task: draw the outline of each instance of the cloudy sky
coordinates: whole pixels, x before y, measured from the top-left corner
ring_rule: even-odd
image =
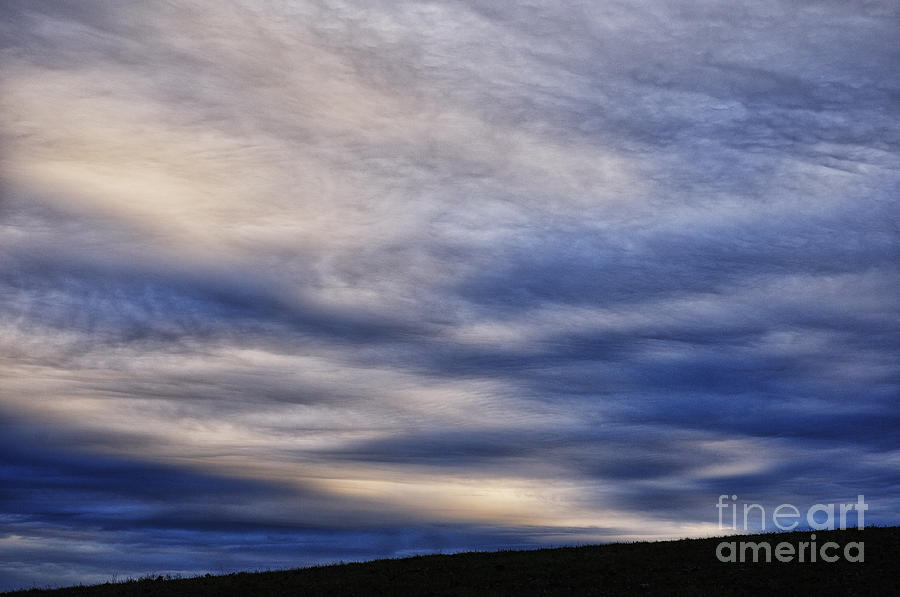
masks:
[[[0,11],[0,589],[149,574],[220,572],[430,552],[704,535],[717,532],[715,501],[721,492],[766,504],[869,501],[869,521],[900,524],[900,7],[891,0],[628,1],[484,1],[266,0],[142,2],[3,0]]]

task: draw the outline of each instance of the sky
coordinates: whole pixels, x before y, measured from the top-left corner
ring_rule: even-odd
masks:
[[[404,555],[719,534],[715,504],[720,493],[767,505],[854,502],[865,494],[871,523],[900,525],[900,5],[890,0],[626,1],[344,0],[2,1],[0,11],[0,589],[104,581],[131,576],[230,572]]]

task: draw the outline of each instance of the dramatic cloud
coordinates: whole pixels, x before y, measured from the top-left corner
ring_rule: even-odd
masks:
[[[155,573],[200,573],[425,552],[717,533],[715,500],[722,492],[766,504],[853,501],[866,494],[871,522],[900,523],[900,301],[900,12],[894,2],[758,2],[742,7],[718,2],[385,2],[269,0],[110,3],[12,0],[0,5],[0,457],[0,589]]]

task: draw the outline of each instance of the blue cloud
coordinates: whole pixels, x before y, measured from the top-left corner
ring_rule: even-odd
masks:
[[[421,5],[301,2],[262,10],[252,1],[213,7],[196,1],[124,5],[13,1],[0,5],[5,74],[0,110],[0,379],[0,562],[4,588],[108,579],[112,573],[205,572],[412,553],[701,532],[715,523],[715,496],[733,493],[768,504],[830,502],[868,495],[873,522],[900,521],[896,473],[900,346],[900,206],[900,77],[896,3],[760,3],[739,7],[689,2],[519,3],[448,0]]]

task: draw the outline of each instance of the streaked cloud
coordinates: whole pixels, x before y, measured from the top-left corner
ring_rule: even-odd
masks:
[[[714,533],[716,496],[722,492],[776,505],[870,498],[872,521],[898,523],[896,477],[900,275],[898,10],[891,2],[759,2],[741,8],[709,2],[642,3],[316,2],[32,3],[14,0],[0,7],[0,161],[0,310],[1,588],[108,579],[111,574],[218,571],[435,551]]]

